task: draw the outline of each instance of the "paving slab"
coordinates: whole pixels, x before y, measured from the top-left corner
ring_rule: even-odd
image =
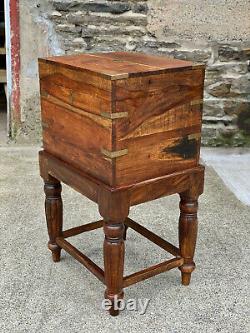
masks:
[[[211,166],[217,173],[226,185],[236,196],[240,200],[246,205],[250,206],[250,149],[246,148],[203,148],[201,155],[203,160],[207,166]]]

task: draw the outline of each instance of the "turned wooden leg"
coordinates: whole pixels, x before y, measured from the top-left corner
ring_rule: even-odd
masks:
[[[181,198],[180,205],[179,232],[179,244],[181,257],[185,258],[184,259],[184,264],[180,267],[182,278],[182,285],[189,285],[191,277],[191,274],[195,268],[195,264],[193,260],[195,250],[197,234],[197,230],[198,222],[197,220],[198,198],[197,196],[193,196],[188,193],[179,194]]]
[[[45,180],[44,191],[46,196],[45,203],[45,209],[49,238],[48,247],[52,252],[52,258],[54,262],[60,261],[60,257],[61,249],[56,243],[56,237],[60,236],[62,231],[63,213],[63,209],[61,196],[61,192],[62,188],[60,182],[50,176],[49,181]]]
[[[124,296],[123,288],[124,254],[125,251],[124,246],[124,222],[128,214],[129,207],[127,197],[124,193],[113,194],[109,192],[103,191],[101,192],[99,202],[99,210],[104,219],[104,232],[105,236],[103,249],[104,251],[104,269],[106,289],[104,296],[111,301],[112,305],[109,311],[112,316],[117,316],[120,311],[114,308],[114,299],[121,300]]]
[[[108,221],[104,221],[104,231],[105,235],[104,246],[104,259],[105,277],[106,289],[105,294],[105,298],[110,299],[113,305],[110,310],[110,314],[114,316],[118,315],[119,311],[114,309],[114,299],[116,296],[117,300],[122,299],[124,295],[123,290],[123,282],[124,260],[124,242],[123,238],[124,226],[122,220],[118,220],[114,221],[110,220]]]

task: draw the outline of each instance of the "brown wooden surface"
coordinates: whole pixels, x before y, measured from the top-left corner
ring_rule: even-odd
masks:
[[[111,114],[112,106],[112,86],[111,81],[104,80],[103,78],[90,75],[74,70],[45,63],[41,61],[39,65],[40,79],[41,101],[43,136],[43,145],[45,150],[56,156],[94,176],[99,178],[107,184],[112,184],[113,180],[113,169],[112,162],[103,155],[102,150],[112,151],[113,142],[112,137],[112,121],[100,115],[103,114]]]
[[[46,180],[50,175],[60,180],[73,188],[77,191],[84,195],[91,200],[98,203],[98,193],[100,181],[91,177],[79,170],[75,168],[63,161],[43,151],[40,151],[39,154],[40,174],[42,178]]]
[[[129,63],[131,62],[136,64],[145,65],[152,68],[163,69],[169,70],[170,71],[173,69],[177,69],[188,68],[192,67],[193,63],[190,61],[179,60],[179,59],[168,58],[164,56],[144,54],[145,53],[129,52],[109,52],[107,53],[97,53],[96,55],[110,59],[117,60],[125,61]]]
[[[55,66],[41,62],[39,65],[40,79],[40,88],[42,96],[46,97],[47,96],[56,98],[55,103],[63,102],[80,109],[79,112],[88,112],[98,114],[102,112],[111,112],[111,98],[112,82],[103,79],[90,76],[87,76],[80,72],[66,68]]]
[[[202,69],[188,70],[177,73],[169,73],[138,78],[132,78],[125,80],[116,81],[115,94],[116,98],[115,105],[116,112],[123,112],[127,109],[128,117],[116,120],[114,127],[116,142],[115,150],[128,149],[128,154],[117,159],[116,162],[116,185],[123,185],[148,179],[192,167],[198,164],[200,143],[202,104],[191,105],[192,102],[201,103],[203,92],[203,85],[204,73]]]
[[[82,233],[85,232],[90,231],[103,227],[103,220],[101,220],[99,221],[93,222],[79,226],[66,230],[62,232],[62,237],[65,238],[71,237]]]
[[[65,108],[54,104],[46,100],[42,100],[42,105],[43,141],[44,149],[53,155],[62,159],[96,177],[109,184],[112,183],[112,167],[110,161],[104,158],[100,147],[104,147],[108,150],[112,150],[112,144],[111,129],[108,123],[106,127],[96,121],[96,120],[84,115],[80,115]],[[105,119],[103,123],[107,122]]]
[[[45,62],[49,64],[55,64],[58,66],[62,66],[70,69],[74,68],[82,72],[113,80],[130,77],[144,75],[150,73],[162,73],[174,70],[181,70],[184,68],[191,68],[193,64],[192,62],[163,57],[159,56],[145,55],[139,53],[119,52],[110,52],[112,53],[87,54],[50,57],[45,59],[40,59],[40,62]]]
[[[198,222],[197,218],[198,202],[198,194],[194,195],[191,194],[189,190],[185,192],[180,194],[181,199],[180,204],[179,232],[179,238],[180,254],[184,259],[184,264],[180,268],[182,276],[182,285],[189,285],[191,277],[191,274],[195,268],[195,264],[193,260],[195,249],[196,243]]]
[[[195,267],[193,259],[197,232],[197,198],[203,192],[204,168],[200,166],[190,169],[132,185],[119,188],[113,188],[93,178],[79,170],[45,152],[40,152],[40,172],[45,181],[46,207],[46,213],[50,240],[49,244],[53,254],[53,261],[59,261],[61,247],[65,250],[94,274],[100,280],[106,284],[105,296],[113,303],[116,296],[120,300],[124,295],[123,288],[151,277],[176,267],[180,268],[182,276],[182,282],[185,286],[190,283],[191,274]],[[129,206],[150,200],[173,193],[181,193],[179,229],[179,249],[147,229],[127,217],[129,213]],[[132,228],[148,239],[175,256],[174,258],[132,274],[124,278],[124,236],[125,226]],[[91,223],[62,232],[62,206],[60,180],[71,186],[94,201],[98,203],[100,213],[104,220]],[[103,224],[105,237],[104,242],[104,271],[90,259],[68,242],[64,238],[101,227]],[[119,315],[112,305],[110,315]]]
[[[49,174],[46,180],[45,179],[44,190],[46,198],[45,199],[45,212],[46,216],[47,226],[49,237],[48,247],[52,253],[52,258],[54,262],[60,261],[60,257],[61,249],[56,242],[56,237],[60,237],[62,233],[63,217],[63,206],[61,196],[61,192],[62,188],[60,182]]]
[[[167,271],[174,268],[179,267],[183,264],[184,260],[183,258],[174,258],[169,260],[168,260],[158,264],[134,273],[125,277],[124,280],[123,286],[124,288],[134,284],[142,281],[159,274]]]
[[[195,191],[200,195],[203,191],[204,171],[204,167],[200,165],[194,168],[189,169],[142,182],[135,184],[118,188],[113,188],[92,177],[78,169],[59,159],[43,151],[39,152],[40,164],[40,173],[42,178],[47,179],[48,175],[50,175],[60,180],[66,184],[74,188],[75,190],[84,195],[94,202],[98,202],[99,193],[101,188],[105,188],[111,192],[128,191],[129,195],[129,201],[131,206],[153,200],[176,193],[181,193],[193,186]]]
[[[204,176],[204,169],[199,162],[202,104],[204,77],[204,66],[195,66],[190,62],[132,53],[118,53],[56,57],[40,61],[40,75],[42,118],[44,151],[40,152],[40,172],[45,182],[46,210],[49,238],[49,247],[52,252],[54,261],[59,261],[61,248],[63,248],[85,266],[106,285],[105,297],[114,304],[114,298],[123,299],[123,288],[172,268],[180,267],[183,285],[188,285],[195,265],[193,260],[197,233],[197,219],[198,197],[203,192]],[[179,228],[179,249],[147,229],[128,218],[130,206],[156,199],[176,192],[181,195]],[[177,257],[170,260],[142,270],[124,278],[124,243],[128,226]],[[60,180],[97,203],[103,220],[62,231],[62,205]],[[102,226],[104,231],[104,271],[68,242],[64,239]],[[110,314],[115,315],[119,314],[112,305]]]
[[[78,87],[82,84],[84,88],[87,84],[88,89],[92,89],[97,88],[97,91],[101,90],[107,91],[111,91],[112,87],[112,83],[111,81],[96,75],[91,75],[91,73],[77,70],[74,66],[68,67],[64,65],[57,62],[58,61],[49,62],[45,59],[39,59],[39,75],[40,79],[49,78],[47,77],[53,76],[55,79],[55,83],[60,86],[64,86],[70,89]]]
[[[62,237],[57,237],[56,239],[56,243],[78,261],[82,264],[93,274],[102,282],[104,283],[104,274],[103,270],[90,259],[82,253],[71,244]]]
[[[176,193],[180,193],[191,187],[193,183],[195,188],[199,194],[203,194],[204,171],[204,167],[200,165],[197,167],[174,173],[173,174],[160,177],[147,181],[142,182],[130,187],[130,205],[136,205],[145,202],[150,201],[169,195]]]
[[[161,57],[139,54],[118,52],[118,53],[61,57],[56,57],[49,61],[39,60],[43,137],[44,149],[53,155],[65,161],[113,187],[127,185],[193,167],[198,165],[200,142],[204,68],[196,67],[192,68],[192,63]],[[97,73],[102,73],[110,67],[119,74],[126,63],[126,56],[128,64],[142,65],[149,69],[142,75],[136,77],[122,78],[113,82],[109,79],[102,76],[94,75],[92,71],[79,71],[79,68],[91,69],[95,64]],[[168,68],[166,72],[151,73],[150,67]],[[102,61],[96,63],[97,59],[102,59]],[[137,74],[141,73],[138,66]]]
[[[126,226],[131,228],[145,237],[149,240],[163,249],[168,252],[175,256],[179,256],[180,254],[179,248],[176,247],[170,243],[163,239],[159,236],[149,230],[138,223],[129,218],[127,218],[124,223],[125,223]]]
[[[128,191],[112,192],[102,187],[99,192],[98,202],[100,215],[104,218],[104,225],[103,227],[105,236],[103,248],[104,256],[104,266],[106,290],[105,291],[105,298],[109,299],[112,303],[112,306],[110,310],[110,315],[118,315],[119,313],[113,306],[115,296],[118,300],[124,297],[123,288],[124,258],[125,253],[124,238],[124,222],[129,213],[129,196]]]

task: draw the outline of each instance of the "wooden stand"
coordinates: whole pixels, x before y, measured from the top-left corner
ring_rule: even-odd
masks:
[[[197,233],[197,219],[198,197],[203,192],[204,172],[204,167],[200,165],[194,168],[135,184],[118,188],[113,188],[90,176],[45,152],[40,151],[40,171],[45,183],[45,191],[46,199],[45,203],[46,215],[49,237],[49,248],[52,252],[52,257],[55,262],[60,260],[61,248],[66,251],[82,264],[100,280],[106,285],[105,297],[113,302],[115,297],[122,299],[124,295],[123,288],[124,288],[176,267],[181,270],[183,285],[188,285],[195,265],[193,260]],[[181,198],[180,205],[179,236],[179,248],[171,244],[128,217],[130,206],[156,199],[179,192]],[[130,275],[124,277],[124,241],[127,228],[131,228],[174,256],[173,258]],[[60,181],[65,183],[98,204],[100,214],[104,219],[67,230],[62,231],[62,211],[61,188]],[[104,243],[104,270],[69,243],[66,239],[75,235],[96,229],[103,227],[105,236]],[[118,311],[111,308],[110,315],[118,315]]]

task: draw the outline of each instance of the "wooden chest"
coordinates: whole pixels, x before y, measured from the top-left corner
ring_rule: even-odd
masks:
[[[204,75],[204,66],[185,61],[170,59],[164,57],[144,55],[137,53],[116,52],[114,53],[88,54],[54,57],[39,60],[43,138],[44,150],[77,168],[113,187],[118,187],[136,183],[197,166],[199,159]]]

